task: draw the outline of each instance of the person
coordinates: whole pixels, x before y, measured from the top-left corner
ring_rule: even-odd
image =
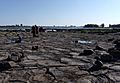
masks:
[[[99,57],[95,57],[96,60],[93,66],[91,68],[90,67],[88,71],[91,72],[100,70],[102,68],[103,64]]]
[[[33,35],[33,37],[38,37],[39,32],[39,28],[35,25],[36,26],[32,26],[32,32],[31,32]]]
[[[20,35],[18,33],[17,35],[18,39],[15,40],[15,43],[21,43],[22,39]]]
[[[32,31],[31,32],[33,35],[33,37],[37,36],[35,34],[35,26],[32,26]]]

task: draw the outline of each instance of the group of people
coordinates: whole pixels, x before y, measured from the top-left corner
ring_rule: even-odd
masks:
[[[39,36],[39,32],[43,32],[46,31],[42,28],[44,27],[40,27],[39,29],[39,27],[35,25],[36,26],[32,26],[32,31],[31,31],[33,35],[33,37],[38,37]]]
[[[33,36],[34,37],[38,37],[39,36],[39,32],[44,32],[44,30],[41,26],[40,28],[35,25],[36,26],[32,26],[31,31],[31,32]],[[17,38],[14,39],[14,42],[17,43],[21,43],[22,39],[23,38],[19,35],[21,34],[17,34]]]

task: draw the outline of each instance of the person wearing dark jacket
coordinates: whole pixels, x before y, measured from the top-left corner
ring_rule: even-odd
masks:
[[[20,35],[18,33],[17,35],[18,39],[16,39],[15,43],[21,43],[22,39]]]

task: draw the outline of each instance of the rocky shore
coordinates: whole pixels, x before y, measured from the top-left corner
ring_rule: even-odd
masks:
[[[100,34],[94,33],[96,34],[90,34],[77,32],[71,33],[73,32],[47,32],[49,33],[41,32],[38,37],[32,37],[31,33],[23,32],[18,33],[23,37],[21,43],[17,43],[11,42],[11,38],[15,37],[16,33],[14,32],[0,32],[0,61],[1,59],[0,66],[0,83],[120,83],[120,48],[120,40],[120,36],[118,33],[117,35],[113,33],[111,34]],[[98,69],[93,71],[89,71],[89,69],[95,65],[95,61],[96,61],[95,57],[99,57],[103,65]]]

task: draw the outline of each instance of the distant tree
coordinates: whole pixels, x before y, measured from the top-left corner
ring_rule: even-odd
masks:
[[[109,27],[111,27],[111,24],[109,24]]]
[[[120,28],[120,24],[116,24],[110,25],[109,23],[109,27],[111,27],[116,28],[114,27]]]
[[[100,27],[96,24],[87,24],[83,27],[89,28],[90,27],[94,27],[96,28]]]
[[[20,24],[21,28],[23,25],[24,24]]]
[[[104,23],[99,26],[103,28],[104,28]]]
[[[17,24],[14,26],[19,27],[19,25]]]

